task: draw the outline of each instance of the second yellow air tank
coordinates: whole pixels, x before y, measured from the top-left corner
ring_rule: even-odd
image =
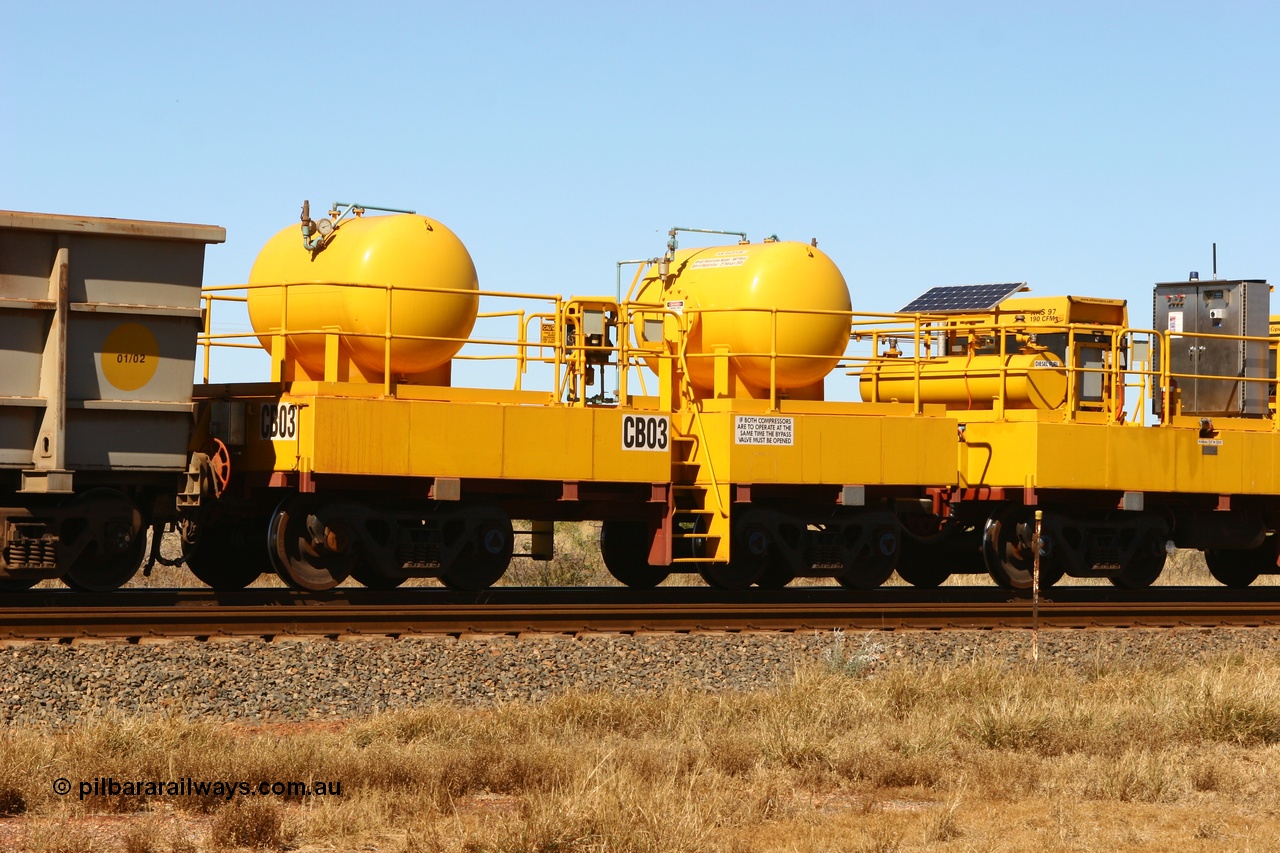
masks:
[[[809,386],[823,379],[833,369],[844,352],[849,339],[851,304],[847,285],[835,262],[814,246],[797,242],[769,242],[676,251],[664,282],[655,268],[643,282],[636,298],[641,302],[657,302],[682,315],[687,329],[686,352],[689,379],[704,393],[713,386],[714,368],[710,357],[719,348],[727,348],[738,379],[758,389],[769,389],[772,377],[781,391]],[[678,324],[669,319],[663,332],[669,342],[678,343]],[[779,354],[771,370],[770,353]]]

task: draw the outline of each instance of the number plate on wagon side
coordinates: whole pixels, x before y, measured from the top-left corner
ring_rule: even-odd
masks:
[[[665,416],[625,415],[622,424],[622,446],[624,450],[637,451],[667,451],[669,444],[669,418]]]
[[[299,413],[299,405],[295,403],[285,403],[264,403],[261,408],[259,421],[260,431],[259,436],[261,440],[280,441],[292,441],[297,439],[298,435]]]

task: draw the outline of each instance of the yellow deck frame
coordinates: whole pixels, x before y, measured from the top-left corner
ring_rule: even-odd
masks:
[[[966,424],[959,454],[960,487],[984,486],[1047,489],[1071,489],[1240,495],[1280,495],[1280,444],[1267,421],[1246,422],[1266,429],[1220,429],[1213,438],[1201,438],[1197,429],[1171,426],[1139,428],[1117,425],[1009,421]]]
[[[340,475],[526,479],[640,483],[667,482],[670,476],[669,456],[663,452],[622,450],[622,421],[627,414],[653,414],[639,409],[523,405],[507,402],[455,402],[394,397],[335,396],[320,383],[296,383],[286,393],[246,400],[247,441],[241,463],[247,470]],[[296,440],[264,440],[258,430],[263,404],[293,403],[299,406]],[[213,395],[225,389],[207,385],[199,391]],[[233,390],[230,395],[244,400],[244,395]]]
[[[956,419],[942,415],[941,407],[925,416],[913,415],[909,404],[813,403],[783,401],[778,410],[765,413],[763,406],[740,405],[751,401],[709,401],[700,417],[706,442],[704,453],[710,453],[717,480],[724,482],[809,485],[816,484],[897,485],[942,484],[953,481],[955,473],[953,450],[958,440]],[[735,418],[745,415],[792,419],[794,443],[790,446],[739,444],[735,442]],[[710,484],[708,465],[703,467],[696,482]]]

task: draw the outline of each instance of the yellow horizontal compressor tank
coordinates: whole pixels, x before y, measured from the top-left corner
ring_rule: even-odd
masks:
[[[770,388],[770,351],[777,352],[776,379],[778,391],[805,387],[821,381],[837,364],[849,340],[851,305],[847,284],[835,263],[815,246],[791,241],[770,241],[759,243],[676,251],[665,284],[655,268],[643,282],[637,296],[638,301],[659,303],[686,316],[688,324],[688,375],[693,384],[705,393],[714,386],[713,360],[698,355],[713,355],[718,347],[727,347],[738,379],[757,390]],[[676,322],[667,321],[664,334],[669,342],[678,338]],[[776,320],[776,345],[772,326]]]
[[[391,375],[407,380],[450,362],[474,326],[478,309],[478,281],[473,261],[459,237],[438,221],[414,214],[385,216],[359,216],[340,221],[318,250],[307,250],[297,224],[279,231],[261,250],[251,270],[248,306],[251,323],[263,347],[271,350],[271,335],[284,325],[287,331],[309,332],[338,331],[344,352],[366,381],[381,381],[387,361],[384,336],[389,324],[392,335],[436,340],[393,340],[390,350]],[[325,368],[325,334],[289,334],[289,355],[313,378],[322,378]]]
[[[1005,408],[1053,410],[1065,405],[1068,385],[1066,368],[1059,357],[1047,351],[1017,353],[933,358],[920,360],[920,399],[922,403],[941,403],[954,410],[990,409],[994,398],[1001,395],[1001,366],[1005,368]],[[915,391],[915,362],[910,358],[884,357],[872,360],[861,370],[860,395],[867,402],[913,402]]]

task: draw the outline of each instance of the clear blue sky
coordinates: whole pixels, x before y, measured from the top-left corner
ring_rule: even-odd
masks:
[[[322,209],[335,199],[410,208],[445,221],[467,243],[485,289],[612,294],[615,260],[658,254],[671,225],[747,230],[753,237],[816,238],[846,274],[856,309],[888,312],[932,285],[1027,280],[1037,292],[1127,297],[1134,323],[1149,323],[1150,283],[1210,270],[1210,243],[1218,241],[1221,276],[1280,278],[1279,222],[1280,10],[1266,3],[542,3],[37,3],[0,0],[0,50],[6,74],[0,93],[0,207],[44,212],[198,222],[226,226],[229,240],[208,252],[206,283],[242,282],[264,240],[295,220],[304,197]]]

